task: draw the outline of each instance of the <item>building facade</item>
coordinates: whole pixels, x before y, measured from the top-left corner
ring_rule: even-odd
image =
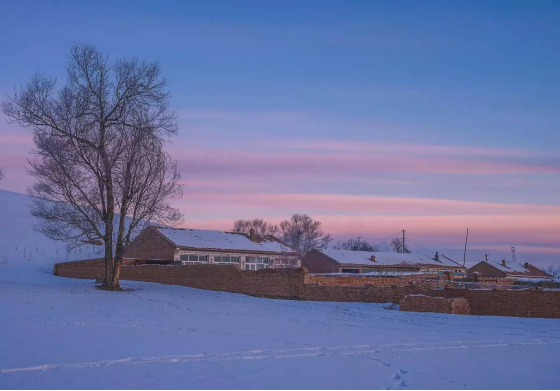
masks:
[[[277,238],[269,235],[265,236],[257,236],[253,231],[249,234],[230,232],[206,230],[166,228],[149,226],[129,245],[124,258],[135,260],[137,263],[194,265],[201,264],[233,265],[243,270],[251,270],[289,268],[300,267],[301,263],[295,251],[285,245]]]

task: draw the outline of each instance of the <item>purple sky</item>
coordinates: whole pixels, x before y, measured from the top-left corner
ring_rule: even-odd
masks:
[[[510,245],[515,245],[521,259],[543,265],[560,264],[560,109],[560,4],[556,2],[398,2],[211,2],[106,2],[4,2],[0,15],[4,53],[0,68],[0,89],[8,93],[38,71],[64,80],[64,62],[69,45],[75,42],[93,43],[112,57],[127,56],[159,61],[170,82],[174,105],[180,114],[180,134],[168,147],[183,169],[184,197],[175,201],[185,214],[185,227],[229,229],[234,219],[260,217],[277,222],[298,211],[323,221],[325,230],[339,240],[356,235],[374,241],[405,228],[416,252],[438,250],[461,255],[466,227],[470,230],[471,261],[480,260],[484,252],[497,259],[509,256]],[[29,132],[9,123],[0,115],[0,165],[7,169],[2,188],[23,193],[30,180],[23,167],[33,144]]]

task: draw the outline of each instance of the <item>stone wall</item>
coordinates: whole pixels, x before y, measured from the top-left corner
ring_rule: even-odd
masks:
[[[402,298],[399,306],[401,311],[426,312],[444,313],[453,314],[467,315],[471,314],[469,303],[465,298],[452,298],[434,297],[423,295],[409,295]]]

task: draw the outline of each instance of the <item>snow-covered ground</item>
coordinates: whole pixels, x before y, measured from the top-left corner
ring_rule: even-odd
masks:
[[[462,316],[392,311],[376,304],[306,302],[260,299],[241,295],[146,283],[125,282],[134,292],[111,293],[94,290],[92,281],[54,277],[49,266],[7,262],[0,268],[0,388],[384,388],[560,388],[558,351],[560,347],[560,320]]]
[[[306,302],[263,299],[234,294],[138,282],[123,282],[134,291],[115,293],[94,290],[92,281],[61,278],[52,275],[52,263],[67,256],[56,252],[57,247],[25,228],[30,219],[17,204],[25,198],[11,194],[0,201],[0,208],[8,215],[0,224],[11,223],[14,229],[1,228],[0,261],[0,388],[137,388],[141,389],[160,388],[339,388],[366,389],[447,388],[514,388],[543,389],[560,387],[560,362],[557,357],[560,346],[560,320],[463,316],[393,311],[380,304]],[[28,248],[37,247],[32,254],[49,256],[28,256]],[[21,243],[27,250],[23,257]]]

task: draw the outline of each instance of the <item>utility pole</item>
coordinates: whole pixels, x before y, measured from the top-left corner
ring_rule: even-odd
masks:
[[[402,242],[402,253],[405,253],[405,232],[406,232],[403,228],[402,233],[403,233]]]
[[[463,266],[465,266],[466,260],[466,254],[468,238],[468,229],[467,227],[466,236],[465,244],[464,255],[464,259]]]

